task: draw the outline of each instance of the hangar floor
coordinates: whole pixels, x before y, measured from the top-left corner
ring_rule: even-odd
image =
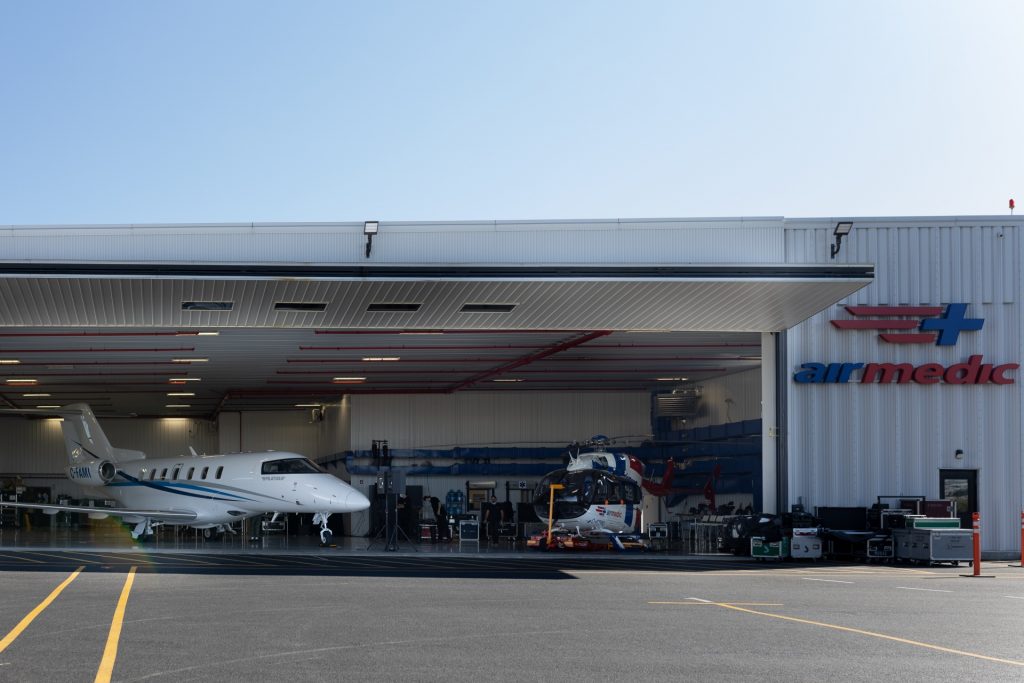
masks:
[[[67,530],[34,529],[30,530],[0,528],[0,549],[45,550],[143,551],[157,553],[190,552],[238,554],[272,554],[281,553],[310,554],[343,553],[347,554],[474,555],[510,557],[545,554],[525,547],[524,542],[491,544],[475,541],[434,543],[401,537],[392,549],[387,548],[384,537],[335,537],[329,547],[322,547],[316,535],[266,534],[253,541],[241,534],[225,535],[217,539],[206,539],[199,530],[186,529],[178,533],[162,533],[145,542],[134,541],[125,528],[113,525],[95,529]],[[642,554],[646,557],[671,556],[693,556],[680,551],[669,550]],[[635,557],[638,553],[621,553],[596,551],[584,554]],[[731,559],[731,555],[705,554],[705,558]]]

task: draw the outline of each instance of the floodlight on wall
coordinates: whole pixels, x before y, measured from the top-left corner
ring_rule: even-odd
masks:
[[[835,239],[834,243],[831,247],[830,254],[830,259],[834,259],[840,250],[843,237],[849,235],[853,226],[853,222],[838,222],[835,227],[833,232]]]
[[[961,449],[956,449],[954,453],[954,457],[955,459],[960,460],[964,458],[964,451]]]
[[[365,257],[369,258],[371,252],[373,236],[377,234],[379,229],[379,221],[365,221],[363,231],[366,236]]]

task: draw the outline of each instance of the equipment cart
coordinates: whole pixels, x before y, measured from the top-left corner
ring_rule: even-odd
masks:
[[[818,528],[794,528],[790,552],[791,556],[795,559],[809,559],[816,560],[822,558],[822,541],[818,534]]]
[[[773,559],[782,560],[790,555],[790,538],[784,536],[780,541],[771,542],[767,541],[764,536],[751,536],[751,556],[756,559],[760,560]]]
[[[973,562],[972,529],[913,528],[911,529],[896,529],[893,533],[893,543],[896,560],[928,564],[949,562],[955,566],[962,562]]]

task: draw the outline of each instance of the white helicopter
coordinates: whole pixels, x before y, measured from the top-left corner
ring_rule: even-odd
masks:
[[[13,409],[0,412],[63,417],[62,428],[68,459],[67,477],[93,496],[116,500],[121,507],[93,507],[3,501],[3,506],[41,510],[48,514],[63,512],[87,513],[93,519],[113,515],[134,526],[131,533],[133,539],[151,535],[154,527],[164,524],[182,525],[198,529],[226,530],[231,522],[267,513],[313,513],[313,524],[320,524],[320,540],[325,546],[333,535],[326,523],[331,514],[355,512],[369,508],[370,502],[364,495],[301,455],[282,451],[220,455],[199,455],[192,451],[190,456],[150,459],[140,451],[112,447],[89,406],[85,404],[71,404],[58,409]]]
[[[593,545],[613,543],[617,535],[639,533],[641,522],[643,464],[635,457],[605,450],[611,441],[605,435],[596,435],[582,445],[595,447],[594,451],[570,453],[570,462],[566,467],[549,473],[537,485],[534,495],[534,509],[539,518],[553,527],[552,533],[561,536],[561,546],[583,548]],[[529,547],[538,547],[543,543],[552,544],[545,531],[544,538],[536,537],[528,541]]]

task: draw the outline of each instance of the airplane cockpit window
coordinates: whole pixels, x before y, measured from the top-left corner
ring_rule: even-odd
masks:
[[[263,475],[278,474],[304,474],[321,473],[324,471],[307,458],[290,458],[286,459],[267,461],[262,464],[261,472]]]

